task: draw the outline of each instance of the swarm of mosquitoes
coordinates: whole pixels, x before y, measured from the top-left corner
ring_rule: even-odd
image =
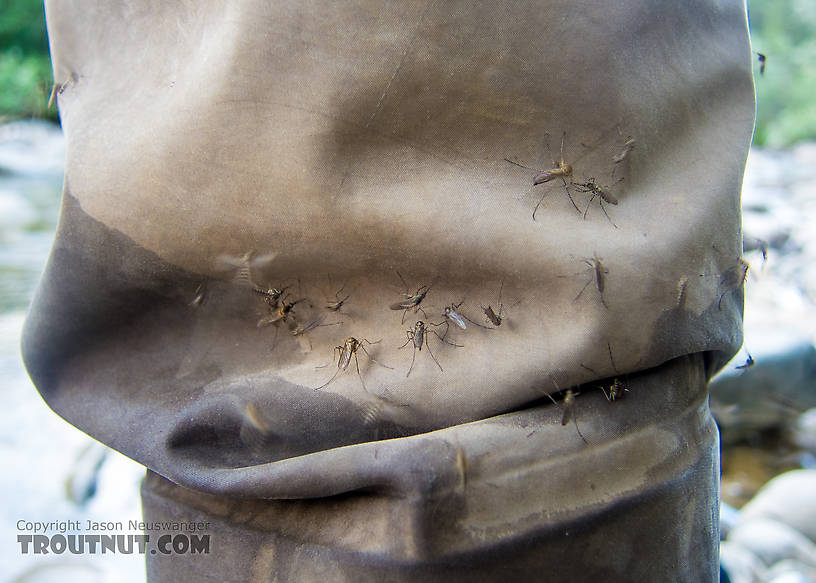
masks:
[[[401,312],[400,324],[404,326],[409,313],[421,318],[404,331],[404,342],[396,348],[411,350],[411,359],[404,376],[410,377],[416,363],[417,355],[424,350],[435,367],[445,372],[431,346],[431,338],[440,346],[464,347],[448,337],[451,330],[465,331],[471,326],[487,330],[498,330],[507,317],[502,299],[504,281],[500,282],[496,304],[480,305],[481,322],[474,319],[463,309],[464,299],[448,304],[436,318],[429,316],[425,309],[424,300],[436,285],[438,278],[412,289],[398,270],[397,275],[403,287],[398,299],[387,306],[390,310]],[[250,253],[227,262],[238,268],[235,279],[247,284],[267,311],[257,322],[257,328],[274,326],[277,332],[284,328],[291,336],[302,337],[318,327],[343,325],[343,320],[326,321],[331,316],[353,318],[343,309],[350,297],[343,285],[317,305],[306,297],[291,294],[294,284],[271,286],[259,285],[252,280],[251,269],[254,262],[270,260],[274,255],[256,258]],[[596,202],[610,224],[618,228],[608,213],[606,205],[618,206],[619,200],[611,191],[625,178],[614,178],[636,147],[635,138],[624,136],[618,128],[622,143],[611,159],[610,184],[602,184],[592,175],[576,181],[575,165],[581,158],[568,163],[564,155],[566,131],[561,136],[559,157],[548,170],[536,170],[505,157],[506,162],[535,172],[533,187],[559,181],[573,208],[586,220],[592,202]],[[329,378],[314,390],[324,389],[349,370],[353,360],[355,373],[364,391],[368,393],[359,362],[360,351],[373,364],[389,370],[394,368],[377,360],[367,349],[382,343],[382,339],[373,340],[349,336],[334,348],[332,362],[336,361],[336,368]],[[600,305],[609,310],[604,294],[609,271],[596,251],[591,258],[580,259],[589,278],[572,301],[578,301],[593,282]],[[573,420],[578,435],[587,442],[579,427],[575,409],[578,387],[561,390],[556,386],[552,393],[544,391],[545,395],[555,403],[561,402],[563,409],[562,426]],[[720,274],[718,309],[726,295],[744,284],[749,265],[740,257],[737,264]],[[623,398],[630,390],[627,379],[618,374],[613,358],[611,345],[607,342],[610,362],[616,374],[611,380],[596,385],[610,403]],[[678,283],[676,309],[683,309],[689,280],[684,275]],[[196,290],[190,306],[196,308],[204,304],[207,298],[207,287],[205,281]],[[311,315],[307,320],[299,321],[295,308],[303,303],[309,306]],[[574,194],[589,195],[583,210],[576,202]],[[533,222],[546,196],[546,191],[532,210]],[[755,363],[749,355],[749,360],[738,369],[746,369]]]
[[[413,289],[406,282],[401,273],[397,271],[396,274],[404,287],[400,300],[390,304],[388,309],[402,312],[401,324],[405,326],[405,320],[409,311],[416,315],[421,313],[423,318],[416,321],[414,325],[405,330],[405,342],[396,348],[402,349],[410,346],[412,351],[411,361],[405,376],[409,377],[415,365],[417,352],[425,351],[434,364],[440,371],[444,370],[432,349],[429,341],[432,335],[440,342],[455,347],[463,346],[448,339],[448,334],[452,326],[461,330],[466,330],[469,324],[488,330],[498,328],[502,324],[504,317],[504,307],[501,297],[503,286],[503,281],[499,289],[497,308],[489,304],[481,307],[484,317],[484,323],[475,322],[460,309],[464,302],[452,303],[444,308],[438,322],[432,321],[423,307],[423,302],[435,284],[436,280]],[[366,347],[381,343],[382,339],[372,341],[365,338],[348,337],[343,343],[335,347],[334,351],[337,362],[337,369],[327,381],[314,390],[320,390],[332,383],[340,373],[348,370],[353,358],[356,373],[364,390],[368,393],[359,366],[358,352],[362,351],[369,361],[382,367],[393,370],[391,366],[381,363],[372,356]]]
[[[395,271],[403,287],[398,300],[388,305],[389,310],[401,312],[401,326],[410,313],[422,317],[404,331],[405,341],[397,349],[410,348],[412,353],[405,377],[411,376],[418,354],[424,351],[439,370],[444,371],[430,344],[432,337],[440,343],[459,348],[463,346],[449,339],[451,329],[465,330],[472,326],[487,330],[498,329],[506,319],[506,309],[502,299],[504,283],[500,282],[496,304],[480,305],[483,321],[479,322],[463,311],[464,299],[445,306],[437,318],[428,315],[423,302],[438,280],[411,289],[400,271]],[[258,262],[249,253],[240,258],[229,258],[227,263],[237,268],[233,280],[250,288],[253,295],[261,301],[266,313],[257,320],[257,328],[274,327],[276,336],[281,329],[294,336],[302,336],[319,327],[342,325],[343,320],[325,321],[332,315],[353,319],[344,309],[352,294],[344,293],[344,284],[321,304],[301,295],[292,293],[293,284],[272,286],[260,285],[253,280],[251,273],[252,264]],[[317,390],[327,387],[354,364],[354,369],[364,391],[368,393],[359,362],[360,352],[372,363],[390,370],[394,368],[378,361],[368,349],[381,343],[382,339],[374,340],[349,336],[333,349],[337,369]],[[198,285],[190,306],[196,308],[204,304],[207,298],[207,282]],[[297,306],[307,304],[310,317],[304,320],[298,319]],[[300,290],[301,286],[299,280],[296,287]]]

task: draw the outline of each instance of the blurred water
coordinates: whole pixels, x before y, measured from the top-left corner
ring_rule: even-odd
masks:
[[[0,493],[0,582],[43,583],[49,581],[114,583],[132,583],[145,581],[144,557],[137,554],[23,555],[16,535],[32,533],[17,528],[18,521],[49,521],[72,520],[85,524],[87,519],[98,521],[117,521],[140,520],[141,514],[138,487],[144,472],[142,467],[95,441],[57,417],[44,403],[28,378],[19,355],[20,333],[29,301],[47,258],[57,220],[62,180],[64,143],[60,130],[51,124],[29,121],[0,126],[0,380],[4,408],[0,408]]]
[[[62,179],[62,162],[64,158],[64,142],[58,129],[44,122],[19,122],[0,126],[0,314],[25,309],[43,266],[52,240],[57,218]]]

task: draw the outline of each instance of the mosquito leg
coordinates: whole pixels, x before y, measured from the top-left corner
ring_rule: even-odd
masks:
[[[444,333],[441,338],[444,341],[450,329],[450,324],[447,320],[442,322],[438,323],[429,322],[430,325],[437,326],[446,325],[446,329]]]
[[[525,169],[533,171],[538,171],[534,169],[523,165],[507,158],[504,158],[504,161]]]
[[[579,293],[576,296],[573,301],[573,302],[578,300],[588,286],[592,283],[593,279],[592,277],[583,287]]]
[[[599,202],[600,207],[607,219],[613,227],[617,229],[619,227],[612,220],[608,214],[606,210],[602,198]]]
[[[543,137],[544,144],[546,149],[549,156],[552,156],[552,151],[550,142],[549,137],[550,139],[550,135],[549,133],[545,133]],[[553,160],[553,165],[554,167],[558,165],[558,161],[557,160]]]
[[[586,220],[588,213],[588,209],[589,209],[592,202],[597,196],[596,194],[592,194],[586,207],[583,213],[583,219]]]
[[[555,404],[557,405],[557,402],[552,396],[549,392],[544,391],[544,393],[546,396],[548,398]]]
[[[398,270],[396,273],[405,287],[405,291],[407,292],[409,291],[409,287],[403,277]]]
[[[562,417],[562,426],[566,426],[571,419],[574,423],[577,431],[584,443],[588,444],[579,427],[577,421],[574,408],[576,403],[573,403],[565,407],[564,413]]]
[[[566,133],[565,130],[562,134],[562,137],[560,147],[560,162],[564,162],[564,145]]]
[[[358,376],[358,377],[365,392],[368,393],[368,392],[359,369],[359,363],[357,355],[355,350],[354,356],[356,368]]]
[[[412,357],[412,361],[408,371],[405,378],[409,377],[415,362],[416,350],[416,346],[414,346]]]
[[[379,362],[371,356],[365,348],[364,346],[360,345],[359,344],[359,348],[363,350],[369,359],[376,364],[385,368],[392,370],[395,370],[391,367]]]
[[[339,367],[335,372],[333,376],[327,382],[320,386],[314,389],[316,391],[326,387],[327,386],[332,383],[340,371]]]
[[[485,326],[474,321],[469,318],[463,314],[460,314],[462,317],[472,324],[476,326],[487,330],[492,330],[496,328],[492,327]],[[447,334],[447,330],[446,329],[446,333],[445,336]]]
[[[272,349],[276,348],[278,340],[279,328],[280,327],[276,325],[275,327],[275,331],[273,340],[272,345]]]
[[[576,419],[573,416],[573,421],[575,425],[577,431],[579,435],[585,444],[588,444],[588,442],[580,430]]]
[[[439,336],[439,334],[435,331],[431,330],[441,341],[452,346],[457,347],[463,347],[463,345],[459,345],[452,342],[446,340],[443,336]],[[427,346],[427,341],[426,344]]]
[[[572,197],[569,191],[569,189],[566,181],[562,176],[562,180],[565,190],[566,194],[567,194],[569,199],[573,206],[580,215],[581,212],[579,208]]]
[[[537,211],[541,204],[544,200],[547,194],[548,193],[545,193],[538,202],[534,209],[534,210],[532,214],[532,218],[535,222],[535,216]]]
[[[503,311],[502,297],[503,285],[503,279],[500,284],[500,289],[498,299],[498,304],[499,310],[497,314],[498,317],[501,318]]]
[[[432,352],[426,336],[425,339],[425,344],[428,350],[429,355],[431,356],[433,360],[442,372],[444,372],[443,368],[441,366],[436,358]]]

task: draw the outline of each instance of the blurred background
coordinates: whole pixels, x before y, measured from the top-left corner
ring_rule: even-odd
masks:
[[[757,124],[743,189],[745,259],[750,265],[746,282],[745,343],[741,352],[712,382],[711,404],[722,433],[722,522],[724,578],[735,582],[816,583],[816,470],[816,158],[816,3],[812,0],[753,0],[749,2],[758,104]],[[53,84],[42,5],[39,0],[0,0],[0,389],[6,406],[0,410],[0,492],[0,582],[92,581],[109,582],[145,581],[142,555],[22,555],[16,541],[17,521],[91,520],[127,522],[141,518],[138,488],[144,469],[69,426],[48,409],[28,379],[19,357],[19,336],[26,309],[48,255],[58,215],[65,149],[55,105],[48,106]]]

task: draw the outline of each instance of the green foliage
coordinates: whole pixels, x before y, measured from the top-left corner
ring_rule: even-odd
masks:
[[[757,110],[757,123],[754,139],[756,145],[778,148],[789,146],[799,141],[816,139],[816,108],[813,103],[816,92],[816,3],[811,0],[749,0],[753,49],[767,55],[765,75],[759,75],[758,64],[755,73],[758,105]]]
[[[31,117],[43,117],[56,120],[56,110],[46,108],[52,82],[52,77],[42,0],[0,0],[0,118]]]
[[[0,46],[5,47],[16,46],[26,52],[47,52],[47,37],[45,28],[43,7],[42,0],[0,0],[0,40]]]
[[[38,54],[25,54],[15,47],[0,52],[0,115],[12,117],[49,117],[46,107],[50,91],[52,74],[49,57]]]

